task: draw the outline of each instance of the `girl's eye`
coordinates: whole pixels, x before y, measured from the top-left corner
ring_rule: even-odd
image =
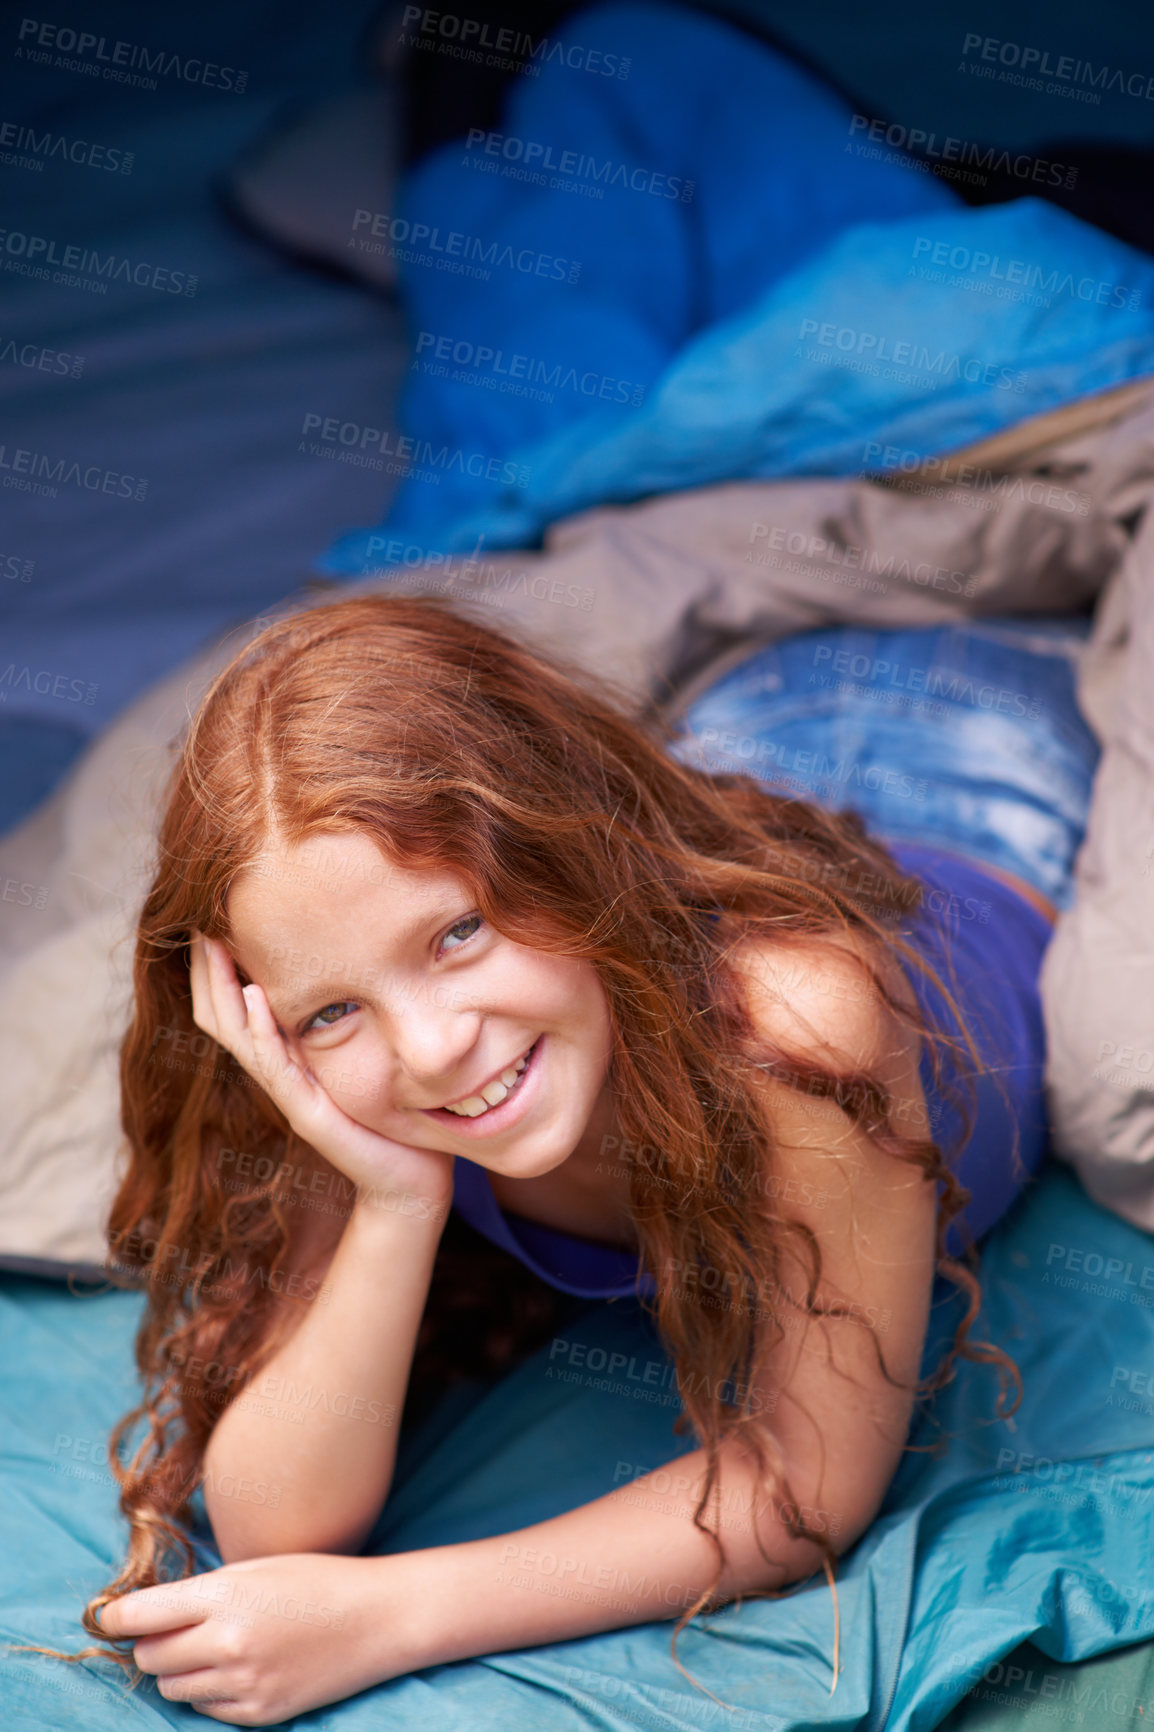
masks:
[[[311,1021],[308,1028],[335,1026],[339,1021],[344,1019],[345,1013],[356,1007],[349,1001],[341,1001],[324,1007]]]
[[[483,918],[477,914],[472,914],[455,923],[447,930],[442,941],[442,949],[451,949],[460,948],[462,944],[472,937],[484,923]],[[455,937],[459,941],[455,944],[450,944],[449,940]]]

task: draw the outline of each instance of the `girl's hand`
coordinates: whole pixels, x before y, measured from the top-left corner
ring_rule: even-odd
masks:
[[[100,1613],[101,1629],[111,1637],[135,1637],[134,1656],[140,1670],[156,1675],[160,1695],[170,1701],[188,1703],[205,1716],[239,1726],[270,1726],[411,1670],[405,1650],[403,1605],[387,1592],[389,1560],[303,1553],[248,1560],[178,1582],[139,1590],[107,1604]]]
[[[293,1060],[262,990],[256,983],[241,989],[234,962],[223,943],[192,933],[190,970],[194,1021],[200,1029],[228,1050],[280,1108],[295,1134],[373,1198],[383,1193],[403,1192],[448,1210],[452,1194],[453,1156],[442,1151],[412,1147],[371,1130],[344,1112],[313,1073]]]

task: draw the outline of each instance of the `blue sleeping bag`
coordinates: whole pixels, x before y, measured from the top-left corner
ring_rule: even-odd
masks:
[[[956,161],[920,162],[885,143],[885,127],[851,111],[787,59],[711,17],[653,4],[598,5],[565,21],[565,41],[605,49],[614,77],[545,58],[537,77],[516,80],[501,127],[439,148],[408,176],[396,213],[364,213],[348,244],[391,250],[399,262],[412,359],[390,471],[405,477],[383,526],[342,536],[321,563],[330,574],[356,575],[403,562],[406,549],[458,551],[534,544],[555,519],[596,504],[743,478],[850,475],[885,466],[887,448],[912,460],[949,451],[1075,398],[1154,371],[1154,261],[1035,197],[972,210],[946,184],[951,173],[981,175],[959,159],[994,165],[1003,153],[954,141]]]
[[[833,1601],[821,1577],[782,1599],[728,1608],[684,1633],[678,1653],[693,1677],[737,1712],[726,1713],[673,1668],[668,1622],[449,1665],[399,1679],[294,1721],[298,1729],[497,1732],[528,1725],[546,1732],[693,1732],[712,1726],[791,1732],[815,1726],[912,1732],[933,1727],[987,1670],[1028,1636],[1051,1659],[1076,1660],[1154,1635],[1154,1403],[1143,1395],[1154,1358],[1154,1248],[1143,1234],[1088,1202],[1071,1175],[1052,1168],[993,1232],[983,1252],[984,1311],[977,1330],[1008,1349],[1022,1372],[1025,1399],[1011,1422],[994,1419],[995,1376],[966,1364],[914,1432],[918,1444],[950,1437],[947,1453],[908,1453],[879,1518],[839,1567],[841,1672],[832,1695]],[[501,1383],[453,1392],[403,1444],[396,1484],[368,1549],[394,1552],[516,1530],[598,1496],[692,1447],[671,1430],[678,1410],[665,1375],[644,1378],[649,1361],[664,1357],[639,1306],[628,1301],[600,1303]],[[3,1464],[0,1623],[4,1639],[80,1647],[79,1609],[118,1565],[125,1533],[102,1452],[109,1428],[133,1398],[131,1339],[142,1305],[138,1294],[82,1295],[10,1276],[0,1283],[0,1374],[7,1397],[0,1419]],[[192,1708],[164,1701],[149,1678],[127,1699],[118,1672],[98,1661],[74,1667],[11,1652],[0,1657],[3,1727],[104,1732],[205,1724]],[[925,1365],[930,1367],[955,1315],[943,1289]],[[612,1352],[632,1361],[634,1374],[604,1375]],[[202,1568],[217,1563],[203,1544]]]

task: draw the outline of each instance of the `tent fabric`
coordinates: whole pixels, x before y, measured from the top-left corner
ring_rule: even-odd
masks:
[[[917,1423],[915,1443],[950,1439],[946,1452],[908,1452],[877,1520],[839,1567],[842,1671],[831,1694],[832,1598],[821,1577],[780,1599],[727,1608],[685,1635],[678,1653],[695,1678],[738,1712],[726,1714],[684,1680],[669,1659],[670,1624],[660,1623],[424,1670],[297,1719],[295,1726],[330,1732],[437,1724],[477,1732],[529,1722],[550,1732],[627,1732],[638,1724],[680,1732],[715,1724],[787,1732],[809,1727],[925,1732],[1026,1639],[1051,1661],[1075,1661],[1154,1637],[1154,1594],[1148,1564],[1154,1532],[1154,1418],[1137,1380],[1154,1347],[1154,1261],[1147,1236],[1088,1202],[1070,1174],[1052,1167],[986,1241],[982,1332],[1010,1352],[1023,1376],[1024,1401],[1010,1420],[996,1419],[994,1374],[968,1363]],[[668,1463],[691,1443],[672,1432],[678,1409],[667,1380],[644,1369],[664,1354],[635,1301],[596,1304],[503,1381],[456,1390],[403,1442],[396,1483],[367,1549],[393,1552],[517,1530]],[[9,1396],[0,1419],[3,1529],[0,1630],[5,1640],[79,1646],[78,1610],[116,1567],[125,1535],[102,1451],[109,1427],[133,1399],[131,1340],[142,1302],[138,1293],[81,1294],[10,1275],[0,1285],[0,1373]],[[117,1676],[95,1661],[67,1673],[47,1661],[8,1652],[0,1660],[7,1724],[37,1726],[82,1720],[87,1732],[202,1724],[191,1708],[165,1702],[146,1681],[126,1705]],[[943,1287],[924,1366],[933,1365],[957,1315]],[[201,1567],[213,1566],[212,1545],[201,1535]],[[606,1374],[612,1352],[634,1369]]]

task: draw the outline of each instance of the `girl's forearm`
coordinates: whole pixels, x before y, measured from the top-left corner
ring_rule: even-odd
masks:
[[[394,1467],[399,1421],[417,1336],[448,1201],[419,1199],[429,1206],[409,1213],[386,1208],[372,1197],[357,1203],[341,1237],[324,1284],[295,1333],[243,1389],[217,1422],[206,1451],[204,1496],[215,1536],[225,1563],[282,1552],[355,1550],[359,1547],[387,1497]]]
[[[479,1655],[586,1636],[639,1623],[675,1618],[692,1605],[713,1580],[718,1557],[713,1543],[693,1525],[692,1516],[705,1466],[705,1452],[697,1449],[598,1500],[528,1528],[492,1538],[378,1559],[388,1604],[406,1607],[405,1648],[411,1670]],[[781,1501],[758,1489],[753,1465],[745,1451],[723,1445],[721,1534],[726,1560],[714,1604],[803,1580],[822,1567],[819,1547],[793,1537],[782,1519]],[[841,1524],[832,1511],[801,1510],[812,1528],[825,1529],[837,1550]],[[756,1526],[771,1563],[761,1556],[754,1533],[754,1510],[760,1511]]]

